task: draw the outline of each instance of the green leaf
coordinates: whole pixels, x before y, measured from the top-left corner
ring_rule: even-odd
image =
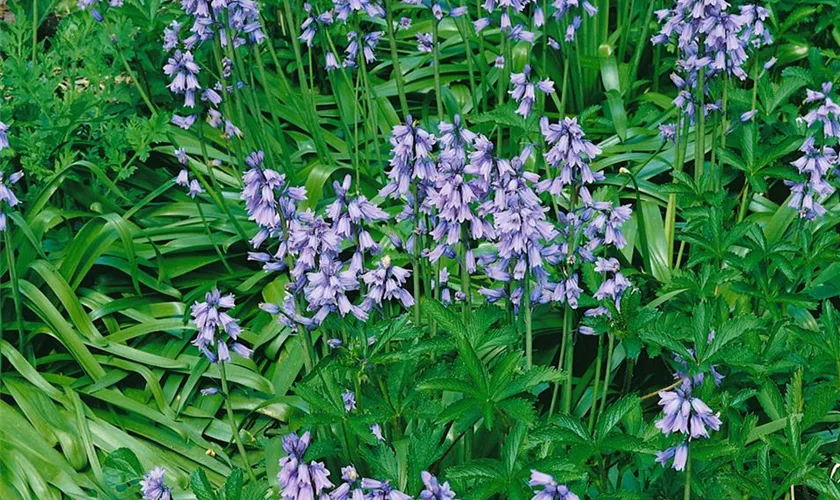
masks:
[[[430,318],[436,322],[445,330],[456,336],[464,337],[467,332],[464,324],[457,314],[453,312],[450,308],[447,308],[437,300],[430,298],[426,298],[423,302],[422,308],[427,313]]]
[[[203,469],[198,469],[190,476],[190,488],[198,500],[219,500],[213,489]]]
[[[103,479],[107,485],[119,492],[126,489],[133,483],[137,482],[144,476],[145,472],[137,457],[132,450],[125,448],[119,448],[107,456],[102,464]]]
[[[244,481],[244,474],[242,469],[236,468],[231,471],[231,472],[226,481],[224,487],[224,500],[241,500],[242,496]]]
[[[610,404],[599,420],[595,430],[596,440],[601,441],[607,440],[610,433],[619,422],[629,413],[638,407],[640,403],[640,397],[633,395],[628,395]]]

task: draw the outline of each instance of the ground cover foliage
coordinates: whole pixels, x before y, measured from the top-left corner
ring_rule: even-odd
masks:
[[[840,6],[833,0],[740,2],[719,0],[266,0],[24,0],[0,4],[0,422],[0,499],[61,498],[380,500],[426,499],[840,498],[840,369],[838,143],[840,136]]]

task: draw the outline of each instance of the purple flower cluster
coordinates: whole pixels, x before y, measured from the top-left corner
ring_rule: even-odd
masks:
[[[7,210],[15,207],[21,203],[10,187],[20,181],[24,175],[23,171],[18,171],[5,178],[2,172],[0,172],[0,232],[4,232],[8,226],[7,217]]]
[[[288,186],[284,175],[262,167],[264,155],[258,151],[249,156],[247,162],[251,168],[245,175],[242,195],[249,215],[261,228],[251,244],[258,249],[269,237],[278,241],[275,252],[250,252],[249,258],[263,263],[266,271],[281,271],[288,268],[291,279],[286,297],[281,304],[260,304],[264,311],[277,315],[280,322],[296,331],[299,325],[311,330],[321,324],[332,311],[344,316],[350,313],[362,322],[368,320],[368,313],[385,300],[395,298],[408,308],[414,303],[413,297],[403,287],[410,271],[390,264],[390,258],[386,256],[377,268],[365,272],[365,254],[379,254],[381,247],[373,238],[367,226],[388,219],[388,214],[373,204],[363,195],[351,196],[351,178],[347,175],[342,183],[334,182],[335,200],[326,207],[326,218],[310,210],[299,210],[298,203],[306,199],[305,189]],[[344,244],[349,244],[354,250],[349,261],[343,261],[340,255]],[[362,281],[368,286],[365,298],[359,303],[354,303],[354,296],[361,295]],[[296,303],[295,296],[302,293],[306,306]]]
[[[308,466],[303,459],[310,444],[310,433],[306,432],[300,437],[293,433],[283,437],[282,446],[287,455],[279,460],[280,471],[276,477],[281,489],[281,498],[292,500],[412,500],[412,497],[398,490],[387,481],[361,477],[353,465],[341,468],[342,483],[330,491],[334,484],[329,480],[330,472],[321,462],[311,461]],[[424,487],[419,496],[419,500],[455,500],[455,495],[448,482],[440,483],[437,478],[426,471],[422,471],[421,476]],[[573,500],[578,497],[545,497]]]
[[[220,290],[214,289],[206,293],[204,302],[195,302],[191,308],[191,315],[198,330],[198,334],[192,343],[205,355],[210,362],[230,362],[230,349],[241,357],[249,359],[253,351],[238,341],[238,337],[242,330],[236,319],[224,311],[235,307],[235,302],[233,294],[222,296]],[[232,341],[232,345],[228,347],[228,341]]]
[[[657,18],[662,25],[662,30],[651,38],[654,45],[672,44],[677,48],[679,58],[676,63],[678,72],[671,76],[678,90],[674,103],[693,122],[697,111],[705,114],[720,108],[716,103],[707,104],[703,110],[696,110],[695,93],[699,72],[703,71],[706,81],[720,74],[729,74],[741,80],[748,78],[744,68],[748,59],[748,51],[771,43],[772,39],[764,23],[769,16],[769,9],[755,5],[743,5],[738,14],[726,12],[730,5],[724,0],[677,0],[673,8],[656,11]],[[741,118],[747,122],[752,116],[746,115]],[[708,86],[704,86],[703,93],[708,93]]]
[[[200,66],[195,57],[204,41],[213,41],[217,35],[223,48],[231,43],[234,48],[250,43],[259,45],[265,38],[261,24],[258,4],[252,0],[181,0],[181,8],[193,21],[189,36],[181,40],[181,30],[187,23],[180,20],[173,20],[163,33],[163,48],[168,52],[174,51],[163,68],[165,74],[170,78],[169,89],[174,95],[184,95],[183,106],[192,110],[197,107],[196,96],[208,104],[206,120],[213,128],[220,129],[224,138],[242,137],[242,132],[231,120],[223,116],[219,109],[224,91],[233,92],[235,87],[229,84],[226,90],[220,82],[204,87],[199,81]],[[200,114],[191,112],[188,116],[174,115],[171,123],[186,130],[192,127]],[[221,63],[222,78],[231,78],[233,62],[226,58]],[[237,82],[236,87],[244,87],[244,82]]]
[[[329,498],[325,490],[333,487],[333,483],[329,479],[330,472],[322,462],[311,461],[308,466],[303,459],[310,442],[310,432],[305,432],[302,437],[298,437],[295,433],[284,436],[282,440],[282,448],[287,454],[279,460],[280,471],[276,476],[281,489],[280,498],[287,500],[309,500]]]
[[[363,194],[353,197],[349,196],[351,184],[351,175],[346,175],[342,183],[333,182],[336,198],[326,209],[327,216],[333,221],[334,231],[341,238],[346,241],[351,241],[355,243],[356,249],[351,260],[350,269],[359,273],[363,267],[363,258],[366,251],[375,255],[381,251],[380,245],[376,243],[365,225],[388,219],[388,214],[372,203]]]
[[[835,188],[829,181],[840,175],[838,155],[834,148],[828,146],[829,141],[840,139],[840,105],[834,102],[830,96],[833,86],[831,82],[825,82],[819,91],[807,89],[805,103],[814,105],[803,118],[806,125],[816,130],[822,138],[823,144],[818,146],[814,135],[807,137],[798,151],[803,153],[801,157],[791,163],[806,180],[800,182],[784,181],[791,189],[792,194],[789,206],[798,210],[800,217],[812,220],[825,214],[825,209],[820,202],[835,193]]]
[[[366,500],[412,500],[412,497],[392,487],[388,481],[382,481],[374,479],[364,478],[361,483],[362,487],[369,490],[366,496]]]
[[[656,422],[656,426],[666,437],[674,432],[688,437],[678,445],[659,452],[656,461],[664,466],[673,459],[672,468],[679,471],[685,469],[688,453],[688,442],[695,439],[709,437],[708,427],[716,432],[721,424],[719,414],[715,414],[701,399],[692,396],[693,383],[691,379],[685,378],[679,388],[673,391],[663,391],[659,393],[660,398],[659,405],[663,407],[663,418]]]
[[[310,3],[306,2],[303,6],[307,16],[300,26],[302,32],[298,39],[305,43],[308,47],[312,47],[315,36],[318,30],[330,25],[334,22],[334,19],[332,10],[328,10],[318,15]]]
[[[543,487],[535,493],[531,500],[579,500],[579,497],[575,494],[565,485],[559,484],[553,476],[536,470],[531,470],[531,476],[528,484],[532,487]]]
[[[104,19],[103,15],[96,6],[100,4],[101,0],[77,0],[77,6],[79,9],[89,11],[95,21],[101,23]],[[108,3],[109,8],[118,8],[123,6],[123,0],[109,0]]]
[[[437,478],[427,471],[423,471],[421,474],[421,478],[424,485],[424,489],[420,494],[420,500],[454,500],[456,494],[452,491],[448,481],[440,484]]]
[[[540,121],[541,131],[546,142],[551,147],[544,155],[545,162],[550,168],[560,170],[559,175],[553,179],[546,179],[537,185],[537,191],[542,192],[548,191],[552,196],[559,196],[565,186],[572,185],[580,186],[580,190],[587,190],[586,185],[603,180],[605,176],[599,172],[593,172],[589,165],[590,161],[601,153],[601,149],[585,138],[585,134],[575,118],[566,118],[555,124],[551,124],[547,118],[543,117]],[[588,195],[588,190],[586,194],[581,193],[581,197]]]
[[[349,465],[341,469],[343,482],[329,494],[329,500],[365,500],[366,496],[364,491],[361,487],[361,478],[353,465]]]
[[[594,17],[599,10],[587,0],[580,1],[578,0],[555,0],[551,3],[554,9],[552,16],[558,21],[564,17],[572,19],[567,25],[565,33],[565,42],[573,42],[576,34],[582,23],[583,19],[582,15],[585,13],[590,17]]]
[[[414,305],[414,298],[403,286],[412,272],[392,264],[390,257],[385,256],[380,262],[377,268],[370,270],[360,276],[367,287],[367,293],[362,305],[362,310],[369,311],[376,306],[380,306],[383,300],[399,300],[406,309]]]
[[[536,101],[536,89],[546,95],[554,93],[554,83],[548,79],[541,80],[535,84],[530,81],[531,66],[526,64],[522,73],[512,73],[509,77],[514,88],[509,92],[513,98],[519,105],[516,113],[526,118],[530,115],[533,105]]]
[[[164,477],[166,471],[164,467],[156,467],[146,474],[140,482],[141,492],[143,496],[143,500],[171,500],[171,490],[164,482]]]
[[[381,189],[379,194],[384,197],[391,197],[395,198],[408,195],[413,179],[428,185],[435,178],[435,162],[431,155],[434,146],[437,141],[436,137],[418,126],[409,114],[404,123],[393,127],[390,143],[392,147],[391,152],[390,169],[387,173],[390,182]]]
[[[188,171],[186,168],[182,168],[177,176],[174,184],[187,188],[189,197],[194,199],[196,195],[204,192],[204,190],[197,179],[191,179]],[[183,148],[179,148],[175,150],[175,155],[182,167],[186,167],[189,163],[189,157]]]

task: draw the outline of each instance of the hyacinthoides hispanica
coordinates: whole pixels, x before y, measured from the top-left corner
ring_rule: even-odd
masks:
[[[22,299],[20,292],[16,263],[9,227],[12,223],[12,210],[22,204],[15,194],[12,187],[24,177],[23,171],[17,171],[6,175],[0,170],[0,231],[6,256],[6,263],[8,269],[17,325],[19,348],[25,352],[26,346],[26,339],[24,331],[22,308]],[[9,143],[7,133],[9,126],[0,121],[0,151],[9,147]]]
[[[671,78],[678,90],[674,103],[680,111],[676,125],[669,134],[675,139],[675,155],[674,170],[681,172],[685,161],[690,129],[694,127],[694,179],[697,186],[720,188],[721,169],[715,166],[714,145],[709,175],[705,175],[706,133],[706,115],[721,111],[720,148],[724,150],[729,129],[727,113],[728,107],[728,90],[733,77],[742,81],[747,78],[745,66],[749,57],[748,53],[772,42],[764,23],[770,15],[768,9],[755,5],[743,5],[738,13],[731,13],[727,2],[700,2],[693,0],[678,0],[673,7],[656,11],[657,18],[663,26],[660,32],[651,39],[655,46],[668,44],[676,48],[678,57]],[[665,228],[669,263],[674,256],[677,205],[675,193],[668,198]],[[706,101],[711,91],[722,86],[722,100]],[[755,98],[751,110],[741,117],[748,122],[755,113]],[[674,267],[678,267],[684,245],[683,241]],[[754,70],[753,95],[757,88],[757,74]],[[746,200],[748,187],[746,182],[741,200]],[[717,134],[711,133],[712,141],[717,140]],[[758,61],[753,61],[754,68],[758,68]]]

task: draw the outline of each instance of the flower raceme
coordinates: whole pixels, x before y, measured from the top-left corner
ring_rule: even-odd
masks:
[[[327,489],[332,488],[333,484],[329,479],[330,472],[322,462],[311,461],[307,466],[304,460],[304,456],[309,445],[311,437],[309,432],[305,432],[301,437],[291,434],[284,436],[282,440],[282,447],[286,455],[279,460],[280,470],[277,475],[277,480],[281,488],[280,497],[285,500],[311,500],[317,498],[324,498]]]
[[[146,474],[140,482],[141,492],[143,496],[143,500],[171,500],[171,490],[164,482],[164,476],[166,471],[164,467],[156,467]]]
[[[286,455],[279,460],[280,471],[277,475],[277,480],[280,486],[280,498],[290,500],[412,500],[411,496],[404,493],[392,485],[389,481],[369,478],[362,478],[352,464],[341,468],[341,484],[329,491],[334,485],[329,479],[331,473],[322,462],[310,461],[308,466],[304,458],[312,437],[308,431],[301,436],[293,433],[282,437],[282,447]],[[440,483],[436,477],[424,470],[420,475],[424,487],[419,496],[419,500],[454,500],[456,495],[452,490],[448,482]],[[572,500],[578,497],[557,497]]]
[[[718,431],[721,424],[719,414],[715,414],[702,400],[692,395],[692,379],[684,378],[680,387],[673,391],[663,391],[659,393],[660,398],[659,405],[663,407],[663,418],[656,422],[656,427],[666,436],[676,433],[684,436],[683,441],[679,444],[658,453],[656,461],[664,466],[673,459],[672,468],[680,472],[685,468],[688,457],[688,443],[695,439],[710,437],[708,429]]]
[[[532,487],[542,487],[542,489],[535,491],[532,500],[579,500],[579,497],[572,492],[566,485],[559,484],[553,476],[536,470],[531,470],[531,476],[528,484]]]
[[[198,330],[198,334],[192,343],[205,355],[210,362],[230,362],[230,349],[243,358],[250,358],[253,351],[237,340],[242,329],[236,320],[225,311],[235,307],[235,300],[233,294],[224,295],[216,288],[206,293],[204,302],[195,302],[191,309],[191,315]],[[229,347],[228,342],[233,342]]]

